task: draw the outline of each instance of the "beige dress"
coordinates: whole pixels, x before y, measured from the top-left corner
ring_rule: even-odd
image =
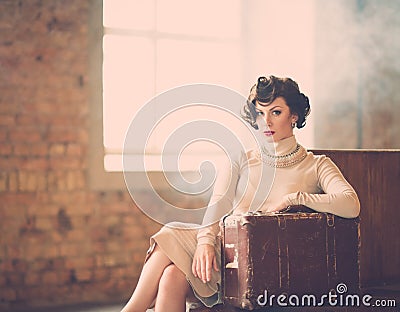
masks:
[[[205,218],[209,225],[210,220],[216,220],[233,210],[235,214],[244,213],[250,210],[258,210],[265,211],[282,203],[286,206],[300,204],[305,205],[319,212],[328,212],[343,217],[350,218],[358,215],[360,206],[358,198],[353,188],[345,179],[335,164],[327,156],[318,156],[303,150],[303,156],[299,162],[278,168],[266,165],[262,154],[254,150],[237,156],[230,169],[218,173],[209,207],[211,212],[207,211]],[[195,225],[191,224],[173,223],[165,226],[151,238],[151,246],[158,244],[176,266],[185,274],[197,297],[207,306],[212,306],[220,302],[220,273],[213,270],[211,282],[205,283],[193,276],[191,266],[194,253],[198,244],[209,244],[215,246],[218,264],[220,264],[220,254],[219,223],[215,223],[201,229],[194,229]],[[280,156],[291,154],[296,148],[298,144],[294,136],[265,147],[270,152],[275,150],[275,155]],[[297,155],[293,154],[280,159],[290,161],[291,157]]]

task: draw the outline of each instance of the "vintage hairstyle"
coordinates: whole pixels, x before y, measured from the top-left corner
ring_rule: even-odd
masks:
[[[262,103],[261,105],[270,103],[279,97],[285,98],[284,99],[289,108],[291,113],[297,115],[298,119],[296,123],[297,128],[301,128],[305,126],[306,122],[306,118],[310,112],[310,106],[308,97],[301,93],[297,83],[290,78],[281,78],[273,76],[267,77],[259,77],[257,83],[251,89],[247,101],[242,110],[242,117],[251,124],[253,128],[258,129],[256,122],[257,114],[255,108],[256,100]]]

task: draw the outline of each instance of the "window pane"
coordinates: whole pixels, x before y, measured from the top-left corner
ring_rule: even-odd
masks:
[[[185,84],[194,83],[210,83],[222,85],[236,90],[240,89],[241,73],[240,49],[238,44],[228,43],[200,42],[163,39],[158,41],[157,50],[157,57],[158,63],[156,75],[157,92],[167,89]]]
[[[157,30],[163,32],[168,32],[173,33],[216,37],[233,38],[238,38],[240,35],[241,17],[241,11],[240,0],[204,0],[200,1],[196,0],[170,0],[168,1],[159,1],[157,4]]]
[[[114,28],[121,28],[141,30],[149,30],[154,29],[155,23],[155,0],[103,0],[103,22],[104,26]]]
[[[228,129],[230,133],[234,134],[234,137],[242,141],[241,143],[247,150],[255,146],[255,142],[252,138],[251,133],[249,132],[245,122],[238,116],[242,107],[237,107],[236,110],[237,115],[232,114],[232,112],[227,112],[219,108],[208,106],[204,106],[192,105],[194,106],[185,107],[172,112],[163,118],[159,118],[159,122],[153,130],[152,136],[149,139],[149,143],[158,147],[158,153],[164,148],[165,154],[172,154],[177,153],[182,150],[185,146],[180,146],[181,142],[168,141],[171,135],[180,128],[184,126],[190,128],[193,121],[201,120],[211,124],[219,125],[223,128]],[[211,154],[219,154],[223,152],[217,145],[208,142],[209,137],[206,136],[209,134],[205,129],[204,134],[205,138],[193,143],[184,142],[188,144],[185,148],[185,152],[192,152],[191,155]],[[225,145],[228,142],[219,142],[225,149],[230,147]],[[168,142],[168,146],[163,146]]]
[[[154,45],[151,39],[108,35],[104,39],[103,84],[104,134],[104,143],[106,148],[111,149],[122,149],[125,134],[131,120],[138,109],[148,101],[150,100],[154,93]]]

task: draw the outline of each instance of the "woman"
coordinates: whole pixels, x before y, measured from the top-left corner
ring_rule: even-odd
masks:
[[[291,78],[259,77],[257,84],[252,87],[248,100],[243,110],[243,117],[266,138],[266,142],[262,149],[262,153],[252,150],[239,157],[231,168],[230,172],[223,172],[218,175],[211,201],[221,206],[221,215],[233,208],[233,213],[244,213],[249,210],[252,200],[251,193],[255,192],[254,187],[243,187],[242,180],[251,181],[255,179],[259,168],[270,167],[275,168],[275,175],[271,189],[257,209],[266,212],[277,212],[291,205],[301,204],[320,212],[328,212],[346,218],[356,217],[359,213],[360,207],[358,198],[354,190],[331,160],[325,156],[316,156],[299,145],[293,135],[293,127],[303,128],[310,110],[309,100],[299,89],[298,85]],[[144,311],[155,303],[155,311],[185,311],[185,302],[188,297],[194,297],[209,307],[221,302],[220,291],[220,254],[219,227],[217,223],[201,229],[180,229],[164,227],[151,238],[151,247],[136,288],[131,298],[122,312]]]

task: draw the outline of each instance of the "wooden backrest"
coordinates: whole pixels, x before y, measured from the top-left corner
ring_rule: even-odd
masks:
[[[361,247],[360,264],[361,285],[365,287],[387,283],[395,283],[400,281],[400,160],[400,150],[384,150],[380,151],[356,150],[312,150],[316,154],[324,154],[331,158],[341,170],[346,178],[350,182],[357,192],[361,203]]]

